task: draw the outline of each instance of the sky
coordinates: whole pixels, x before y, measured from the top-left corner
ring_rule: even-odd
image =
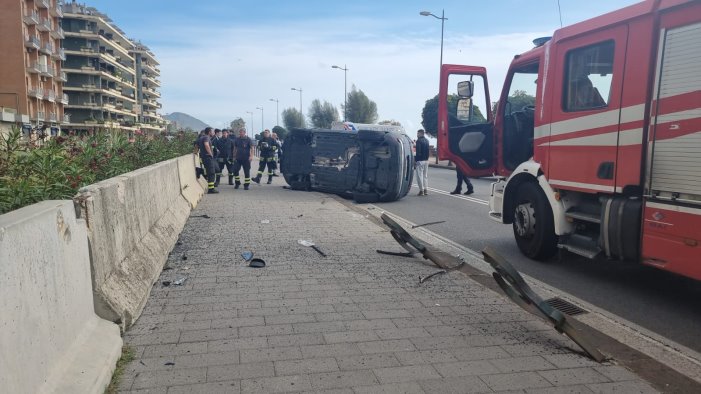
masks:
[[[273,99],[279,100],[279,113],[290,106],[299,109],[300,93],[290,88],[302,89],[302,102],[305,115],[312,100],[328,101],[337,107],[341,118],[344,98],[344,72],[331,66],[347,67],[347,89],[354,85],[376,103],[380,120],[398,120],[412,137],[421,126],[421,112],[425,102],[438,93],[441,38],[441,20],[419,15],[424,10],[439,16],[445,11],[443,63],[487,66],[491,97],[498,97],[512,56],[531,49],[533,38],[551,35],[560,25],[557,0],[433,1],[405,0],[379,1],[295,0],[232,0],[93,0],[85,3],[106,14],[131,38],[137,39],[151,48],[161,65],[162,113],[185,112],[215,127],[224,127],[240,116],[254,133],[276,126],[278,109]],[[631,0],[559,0],[563,25],[569,25],[635,3]]]

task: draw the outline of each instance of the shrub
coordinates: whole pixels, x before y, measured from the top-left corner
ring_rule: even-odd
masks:
[[[192,152],[192,142],[196,136],[182,132],[175,135],[146,136],[138,134],[130,141],[124,133],[115,131],[98,133],[88,136],[58,136],[39,145],[25,140],[19,130],[14,130],[5,136],[0,135],[0,214],[44,200],[72,198],[81,187],[153,164]]]

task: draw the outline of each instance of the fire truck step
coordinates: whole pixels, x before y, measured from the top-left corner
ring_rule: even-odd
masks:
[[[561,237],[558,246],[560,248],[584,257],[592,259],[598,255],[602,251],[599,247],[596,240],[584,235],[577,234],[573,234],[566,237]]]
[[[570,209],[565,214],[566,217],[582,221],[593,223],[600,224],[600,215],[597,213],[592,213]]]

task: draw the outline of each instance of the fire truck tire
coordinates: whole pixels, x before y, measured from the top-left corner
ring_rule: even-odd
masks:
[[[518,247],[525,256],[537,260],[544,261],[554,256],[557,251],[557,237],[554,231],[554,223],[552,210],[544,193],[535,183],[527,182],[519,186],[512,227]]]

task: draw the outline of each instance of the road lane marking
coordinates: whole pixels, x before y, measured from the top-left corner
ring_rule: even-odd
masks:
[[[449,192],[429,187],[428,186],[427,190],[432,192],[451,197],[453,197],[464,200],[476,203],[483,205],[489,205],[489,201],[467,196],[466,196],[462,194],[457,194],[453,195]],[[418,188],[418,185],[414,184],[413,186]]]

